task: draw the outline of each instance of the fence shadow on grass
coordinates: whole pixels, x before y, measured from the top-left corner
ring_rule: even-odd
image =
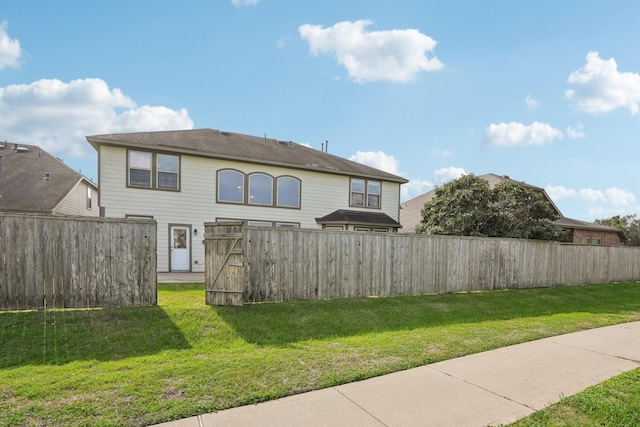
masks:
[[[242,307],[213,307],[217,314],[240,335],[247,341],[258,345],[285,346],[304,340],[354,336],[371,333],[402,331],[424,328],[471,324],[488,321],[511,320],[574,313],[590,313],[600,315],[637,320],[640,312],[640,283],[628,283],[539,289],[525,289],[425,296],[353,299],[315,301],[293,301],[278,303],[249,304]]]
[[[101,361],[118,360],[130,357],[154,354],[166,350],[177,350],[190,348],[189,344],[181,332],[160,306],[127,308],[6,312],[0,314],[0,369],[31,364],[38,365],[54,365],[85,360],[97,360]]]

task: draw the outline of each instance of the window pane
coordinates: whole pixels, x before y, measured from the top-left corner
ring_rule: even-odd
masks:
[[[354,192],[364,193],[364,180],[358,179],[352,179],[351,182],[351,191]]]
[[[158,172],[157,185],[158,188],[167,189],[178,189],[178,175],[175,173],[162,172]]]
[[[130,169],[130,180],[129,184],[133,186],[138,186],[151,187],[151,171],[149,170]]]
[[[273,205],[273,200],[272,194],[273,192],[273,181],[272,177],[262,174],[253,174],[249,176],[249,203],[252,204]]]
[[[377,208],[380,207],[380,196],[376,194],[368,194],[367,197],[367,206],[369,207],[373,207]]]
[[[188,248],[187,243],[187,230],[183,229],[174,229],[174,232],[173,237],[174,243],[173,247],[176,249],[184,249]]]
[[[368,181],[367,184],[367,192],[370,194],[380,194],[380,182],[378,181]]]
[[[157,156],[157,167],[158,171],[172,172],[177,173],[178,171],[178,156],[159,154]]]
[[[350,204],[353,206],[364,206],[364,199],[365,181],[361,179],[351,179],[351,197]]]
[[[297,179],[289,177],[282,177],[277,180],[278,189],[277,187],[277,206],[294,207],[296,208],[300,207],[300,181]]]
[[[218,200],[221,201],[243,203],[244,199],[244,175],[240,172],[229,170],[225,170],[218,173]]]
[[[151,169],[152,154],[147,152],[129,151],[129,167],[139,169]]]
[[[364,194],[362,193],[353,193],[352,191],[351,196],[351,205],[356,206],[364,206]]]

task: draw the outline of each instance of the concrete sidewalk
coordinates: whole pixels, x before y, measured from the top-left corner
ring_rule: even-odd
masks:
[[[549,405],[621,373],[640,367],[640,321],[557,336],[467,356],[357,382],[292,396],[272,401],[230,409],[158,425],[163,427],[318,426],[372,427],[393,426],[482,426],[511,423]]]

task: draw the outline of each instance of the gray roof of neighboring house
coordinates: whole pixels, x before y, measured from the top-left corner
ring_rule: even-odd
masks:
[[[339,209],[321,218],[316,218],[316,222],[320,224],[365,224],[373,226],[396,227],[400,227],[401,225],[386,214],[379,212],[356,211],[341,209]]]
[[[0,143],[0,177],[0,211],[11,212],[42,213],[52,213],[57,206],[77,184],[81,180],[85,180],[97,189],[97,186],[59,160],[37,146],[22,144]],[[47,180],[45,174],[49,174]]]
[[[564,228],[568,228],[588,230],[607,232],[611,233],[612,232],[619,233],[623,241],[629,240],[626,234],[623,230],[617,228],[594,223],[587,222],[569,218],[562,217],[553,222],[556,225]]]
[[[184,130],[132,133],[86,136],[89,142],[97,151],[100,145],[107,145],[173,152],[197,156],[248,162],[321,172],[385,180],[402,184],[409,181],[401,177],[333,155],[292,142],[240,134],[211,129],[198,129],[194,130]]]

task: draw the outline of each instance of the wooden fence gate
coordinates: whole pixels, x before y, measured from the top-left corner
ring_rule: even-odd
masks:
[[[243,297],[245,277],[244,271],[243,226],[241,222],[230,222],[226,223],[205,223],[205,230],[205,280],[206,286],[205,293],[207,305],[230,305],[239,306],[243,305]]]

